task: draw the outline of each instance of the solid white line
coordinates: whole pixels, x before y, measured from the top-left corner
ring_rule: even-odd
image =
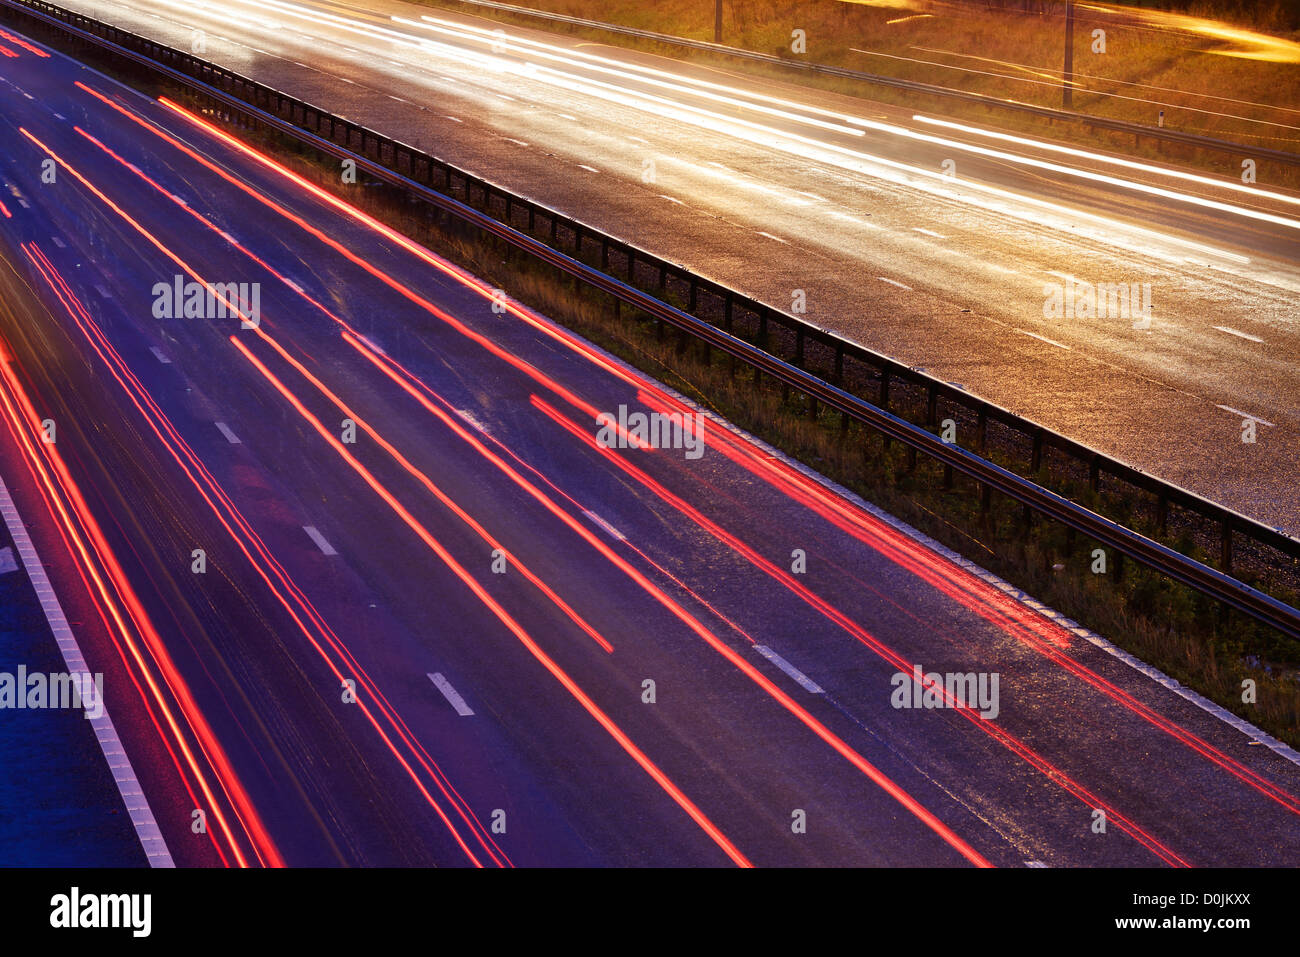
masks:
[[[1265,342],[1262,338],[1227,327],[1217,326],[1212,326],[1216,330],[1254,342],[1259,343]]]
[[[171,364],[171,360],[166,355],[158,346],[151,346],[150,350],[161,364]]]
[[[427,673],[427,676],[453,707],[460,716],[471,716],[475,713],[467,704],[464,699],[441,673]]]
[[[1059,348],[1070,351],[1071,347],[1056,341],[1029,331],[1016,328],[1015,331],[1022,334]]]
[[[304,530],[326,557],[337,555],[337,551],[333,547],[314,526],[303,526]]]
[[[755,645],[754,650],[774,664],[806,690],[813,694],[820,694],[824,693],[823,689],[774,651],[762,645]]]
[[[584,510],[583,514],[593,523],[601,528],[612,538],[619,541],[625,541],[626,537],[619,530],[590,510]]]
[[[912,291],[913,288],[895,280],[885,277],[877,277],[879,280],[895,286],[905,290]]]
[[[243,444],[236,434],[223,422],[215,422],[214,425],[222,434],[230,444]]]
[[[787,241],[764,231],[759,231],[758,234],[783,244],[789,244]]]
[[[1249,419],[1270,427],[1274,427],[1274,423],[1268,421],[1253,415],[1225,405],[1217,405],[1218,408],[1241,417],[1245,419]]]
[[[170,868],[175,866],[162,835],[112,722],[105,703],[99,717],[89,719],[150,866]],[[37,595],[69,673],[91,673],[4,482],[0,478],[0,512]]]

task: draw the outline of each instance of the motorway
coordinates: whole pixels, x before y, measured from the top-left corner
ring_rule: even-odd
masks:
[[[1253,187],[1222,176],[1201,183],[1159,166],[1004,139],[987,129],[959,128],[879,104],[516,28],[498,36],[492,22],[398,0],[351,3],[280,0],[197,3],[166,0],[70,0],[64,6],[187,50],[200,34],[207,58],[406,142],[783,310],[803,290],[810,320],[1177,484],[1294,534],[1300,534],[1300,491],[1294,471],[1300,448],[1300,343],[1294,323],[1300,288],[1300,197],[1267,186],[1271,169],[1262,161]],[[1151,284],[1152,321],[1137,323],[1121,316],[1043,315],[1050,290],[1074,282]],[[1255,442],[1241,441],[1246,420],[1254,421]]]
[[[1300,757],[1127,662],[1103,642],[1032,608],[871,509],[712,418],[702,422],[707,447],[606,449],[596,442],[600,411],[690,412],[677,397],[556,326],[176,107],[147,99],[13,34],[0,35],[0,202],[5,324],[0,329],[0,465],[93,669],[105,672],[106,702],[176,864],[1154,866],[1300,864]],[[175,282],[258,283],[258,304],[223,293],[240,315],[160,317],[163,290]],[[998,692],[976,708],[933,693],[926,708],[913,672],[981,675]]]

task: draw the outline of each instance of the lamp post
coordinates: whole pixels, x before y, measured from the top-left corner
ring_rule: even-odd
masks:
[[[1066,5],[1065,40],[1063,80],[1063,109],[1072,109],[1073,64],[1073,45],[1074,17],[1073,0],[1067,0]]]

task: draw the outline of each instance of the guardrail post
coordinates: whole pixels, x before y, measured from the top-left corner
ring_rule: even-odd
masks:
[[[1233,557],[1232,528],[1232,518],[1225,518],[1222,523],[1220,570],[1227,574],[1231,574],[1231,569]]]
[[[928,388],[927,413],[927,427],[934,428],[937,422],[937,401],[938,395],[937,384],[932,382]]]
[[[688,306],[688,310],[692,315],[697,311],[698,303],[698,284],[692,274],[689,283]]]
[[[1158,533],[1163,535],[1166,531],[1167,527],[1168,507],[1168,498],[1163,492],[1158,495],[1157,502],[1157,512],[1156,521]]]
[[[1042,459],[1043,437],[1043,429],[1040,427],[1034,429],[1031,459],[1031,473],[1035,474],[1039,471]]]
[[[607,238],[602,235],[601,250],[601,268],[606,271],[608,270],[609,260],[609,243]]]
[[[987,411],[985,407],[981,405],[978,412],[977,425],[977,450],[982,456],[986,450],[987,440]]]
[[[1099,454],[1094,454],[1091,459],[1090,466],[1090,485],[1091,489],[1094,493],[1099,491],[1100,462],[1100,458]]]

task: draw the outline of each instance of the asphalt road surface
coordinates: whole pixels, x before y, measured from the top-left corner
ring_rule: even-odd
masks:
[[[660,386],[338,202],[319,195],[237,142],[39,47],[0,38],[15,55],[0,60],[0,230],[5,316],[0,332],[0,465],[93,669],[105,672],[106,701],[177,864],[702,865],[1284,865],[1300,863],[1300,768],[1293,753],[1128,663],[1101,642],[1035,610],[866,507],[712,418],[642,448],[603,447],[601,414],[693,414]],[[226,284],[223,300],[195,297],[201,315],[167,315],[171,288],[188,282]]]
[[[1220,176],[1198,183],[1146,162],[1131,166],[924,121],[909,111],[517,28],[395,0],[350,3],[246,0],[220,4],[150,0],[68,0],[65,6],[187,50],[199,41],[207,58],[404,141],[784,310],[804,291],[807,319],[969,390],[1095,448],[1296,535],[1300,533],[1300,486],[1295,480],[1300,431],[1296,303],[1300,296],[1300,196],[1268,187],[1274,169],[1261,160],[1254,187]],[[1115,310],[1051,312],[1048,299],[1077,282],[1149,285],[1150,321]],[[1249,419],[1256,441],[1241,441]]]

